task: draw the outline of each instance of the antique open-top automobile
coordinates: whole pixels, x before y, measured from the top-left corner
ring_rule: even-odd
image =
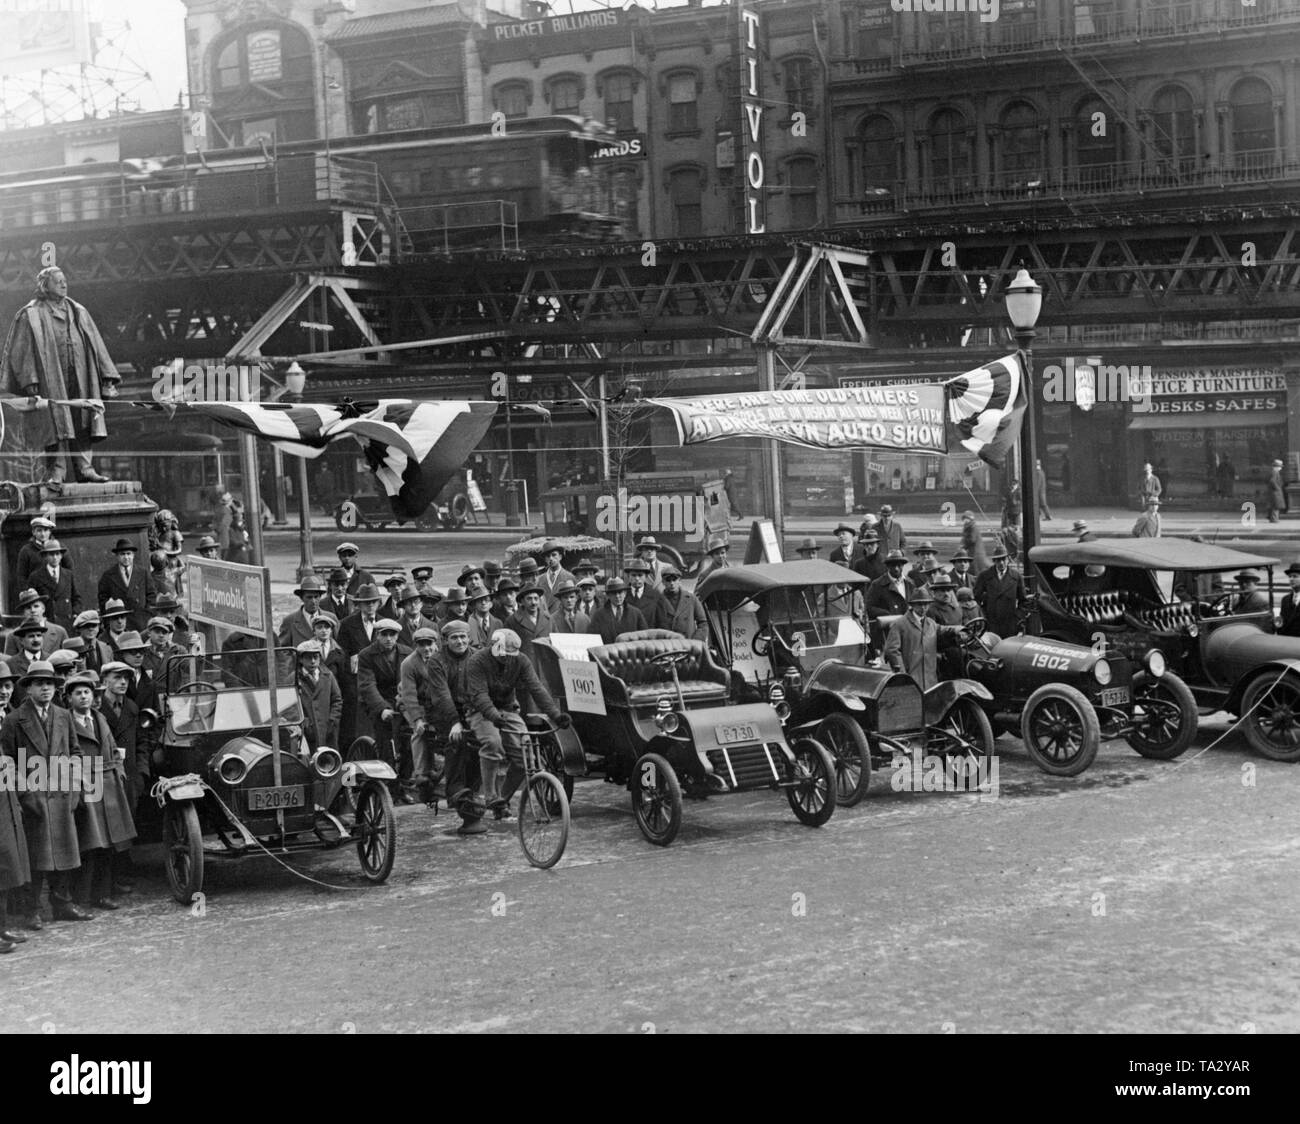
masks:
[[[142,834],[162,839],[167,878],[175,899],[186,905],[202,890],[205,857],[280,856],[355,843],[364,877],[382,883],[391,873],[396,849],[396,823],[387,782],[396,778],[391,766],[379,760],[344,760],[337,748],[321,747],[310,753],[302,734],[303,717],[293,679],[293,651],[276,652],[274,703],[278,750],[272,750],[273,705],[265,649],[241,649],[208,656],[173,656],[165,664],[158,682],[160,711],[157,716],[159,779],[153,788],[161,820],[143,826]],[[216,846],[204,846],[204,835],[216,836]]]
[[[1029,556],[1039,580],[1039,609],[1044,637],[1090,644],[1099,643],[1141,664],[1153,651],[1161,654],[1170,671],[1185,681],[1198,706],[1207,713],[1221,709],[1239,717],[1247,741],[1257,752],[1277,761],[1300,762],[1300,638],[1277,636],[1273,605],[1273,558],[1189,540],[1163,539],[1106,540],[1034,547]],[[1241,570],[1267,569],[1266,598],[1248,612],[1235,611],[1235,589],[1223,583]]]
[[[714,662],[705,643],[658,630],[625,635],[614,643],[592,647],[584,679],[590,690],[589,709],[570,708],[577,737],[555,745],[562,757],[547,766],[571,776],[585,774],[590,767],[602,769],[607,781],[628,787],[638,827],[649,842],[666,847],[676,837],[682,821],[683,796],[700,798],[759,789],[783,789],[796,818],[810,826],[825,825],[835,810],[835,769],[828,750],[807,733],[788,741],[776,710],[767,702],[731,703],[728,672]],[[543,679],[558,699],[567,698],[560,652],[551,640],[533,641]]]
[[[812,560],[717,569],[708,574],[696,589],[708,616],[713,644],[730,673],[735,699],[765,699],[787,715],[787,729],[793,737],[812,733],[829,748],[835,761],[838,802],[850,807],[866,794],[872,770],[889,762],[895,754],[920,751],[937,756],[971,758],[977,764],[992,754],[993,734],[983,706],[992,698],[984,685],[967,678],[946,678],[923,690],[911,677],[879,665],[867,666],[868,640],[850,602],[867,580],[855,572],[826,561]]]

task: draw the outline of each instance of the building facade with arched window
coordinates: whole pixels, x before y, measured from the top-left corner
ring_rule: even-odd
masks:
[[[941,246],[952,248],[951,302],[959,325],[963,285],[981,282],[958,277],[969,232],[993,227],[1010,232],[1096,229],[1096,240],[1083,260],[1061,263],[1071,269],[1093,268],[1092,286],[1116,298],[1124,296],[1130,255],[1173,255],[1169,269],[1149,283],[1157,289],[1183,284],[1178,254],[1205,252],[1186,245],[1179,217],[1220,210],[1243,215],[1300,193],[1300,8],[1272,0],[1002,0],[997,20],[981,21],[978,13],[894,12],[889,0],[830,0],[830,186],[834,226],[843,231],[925,232],[909,250],[894,251],[901,268],[940,273]],[[1107,347],[1123,346],[1150,363],[1158,392],[1164,396],[1144,417],[1128,404],[1103,404],[1089,414],[1071,405],[1042,404],[1041,446],[1051,488],[1073,496],[1122,501],[1143,460],[1167,467],[1177,500],[1251,498],[1273,458],[1300,452],[1300,393],[1300,362],[1188,364],[1169,371],[1168,344],[1191,338],[1204,346],[1256,338],[1279,357],[1300,333],[1300,320],[1254,314],[1221,276],[1206,281],[1224,294],[1224,311],[1179,324],[1127,314],[1103,323],[1072,322],[1041,330],[1037,349],[1084,364],[1108,362]],[[1234,266],[1254,283],[1269,276],[1268,255],[1290,257],[1284,232],[1233,243]],[[944,334],[935,326],[892,333],[889,323],[874,324],[877,345],[907,347],[987,341],[987,331]],[[1104,236],[1118,227],[1128,247]],[[945,280],[935,277],[935,300]]]

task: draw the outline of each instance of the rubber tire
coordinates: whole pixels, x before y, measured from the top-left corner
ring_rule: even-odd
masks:
[[[1295,675],[1288,673],[1279,680],[1275,671],[1270,670],[1257,676],[1247,687],[1243,694],[1240,706],[1240,713],[1247,716],[1242,725],[1244,735],[1251,748],[1268,759],[1286,763],[1300,762],[1300,744],[1286,750],[1278,749],[1274,743],[1265,737],[1254,721],[1254,716],[1260,712],[1250,713],[1261,697],[1271,690],[1284,687],[1294,696],[1293,703],[1300,704],[1300,680]]]
[[[649,842],[657,846],[669,846],[675,838],[681,826],[683,805],[681,788],[674,769],[666,758],[656,753],[647,753],[636,759],[628,782],[634,814],[638,827]],[[646,764],[653,765],[657,780],[655,785],[660,791],[661,799],[666,795],[669,806],[668,824],[657,834],[645,820],[640,795],[642,778],[646,776],[645,769]]]
[[[797,759],[808,755],[821,762],[817,771],[825,778],[826,798],[818,809],[809,809],[800,804],[796,788],[792,787],[786,789],[787,800],[797,819],[806,826],[821,827],[832,817],[836,807],[836,772],[833,756],[820,742],[809,736],[803,736],[796,739],[791,748]],[[807,783],[816,783],[816,774]]]
[[[180,803],[169,801],[163,810],[163,838],[165,853],[165,870],[172,895],[179,904],[189,905],[201,891],[204,877],[204,857],[201,834],[196,808],[191,802]],[[178,878],[171,857],[173,835],[179,840],[182,834],[189,868],[188,875],[184,883]]]
[[[540,757],[543,770],[555,776],[560,782],[563,788],[565,797],[571,804],[574,788],[574,778],[564,771],[563,760],[558,745],[553,737],[544,733],[537,735],[541,750]]]
[[[397,831],[393,801],[387,786],[384,782],[368,778],[359,788],[357,799],[358,813],[363,806],[363,798],[372,793],[378,801],[383,818],[384,854],[377,866],[371,866],[366,860],[366,846],[369,839],[358,839],[357,844],[358,857],[364,875],[368,881],[378,884],[385,882],[391,873],[394,864],[397,841]]]
[[[549,772],[534,773],[520,794],[517,816],[517,827],[521,848],[530,864],[539,869],[550,869],[560,860],[566,848],[570,825],[570,806],[559,779]],[[526,841],[526,821],[531,822],[529,811],[535,798],[545,810],[554,807],[556,811],[547,813],[560,819],[559,841],[553,852],[547,855],[536,855],[530,850]]]
[[[871,778],[871,754],[869,741],[861,726],[850,716],[842,712],[832,712],[824,717],[817,729],[816,739],[828,748],[836,765],[836,802],[839,807],[852,807],[859,803],[867,793]],[[841,763],[850,763],[855,756],[859,767],[858,781],[846,794],[841,783]]]
[[[1100,743],[1100,729],[1096,712],[1085,696],[1075,688],[1065,684],[1049,683],[1036,690],[1026,703],[1021,716],[1021,738],[1030,757],[1041,770],[1053,776],[1068,777],[1080,774],[1091,765],[1097,754]],[[1052,701],[1067,704],[1078,717],[1081,743],[1079,750],[1062,765],[1038,748],[1030,734],[1031,721],[1044,704]]]
[[[995,737],[990,719],[987,714],[974,698],[966,696],[957,698],[940,721],[940,726],[958,711],[966,715],[973,722],[978,740],[983,747],[980,756],[987,768],[993,756]]]
[[[1174,760],[1190,747],[1198,729],[1198,708],[1193,694],[1180,677],[1167,672],[1157,680],[1144,670],[1134,676],[1132,689],[1135,702],[1139,691],[1150,684],[1166,688],[1180,708],[1180,717],[1177,733],[1173,741],[1162,747],[1143,745],[1140,736],[1133,734],[1127,735],[1126,740],[1137,753],[1145,758],[1157,760]]]

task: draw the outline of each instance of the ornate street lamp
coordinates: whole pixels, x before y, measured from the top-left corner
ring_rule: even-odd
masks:
[[[1029,575],[1028,554],[1039,538],[1039,505],[1036,486],[1037,451],[1035,433],[1035,415],[1036,393],[1033,381],[1032,343],[1036,336],[1035,327],[1042,306],[1042,289],[1022,267],[1006,291],[1005,299],[1006,309],[1014,330],[1021,365],[1027,403],[1020,435],[1020,462],[1022,517],[1022,574]]]

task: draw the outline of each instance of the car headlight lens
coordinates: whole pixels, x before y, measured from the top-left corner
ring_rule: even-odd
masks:
[[[324,778],[331,778],[341,770],[343,763],[341,755],[338,751],[330,747],[321,746],[311,758],[311,763],[319,775]]]
[[[771,705],[776,706],[784,703],[786,696],[784,688],[780,683],[775,683],[769,686],[768,693],[768,701]]]
[[[1146,654],[1146,668],[1151,675],[1156,678],[1160,678],[1165,674],[1167,666],[1165,658],[1162,652],[1153,649]]]
[[[680,716],[675,712],[671,711],[656,713],[655,720],[656,725],[663,733],[670,734],[676,733],[681,724]]]
[[[1093,672],[1095,678],[1098,683],[1104,686],[1110,683],[1112,679],[1112,670],[1108,661],[1104,659],[1099,659],[1094,666]]]
[[[217,772],[223,782],[231,786],[238,785],[244,778],[248,771],[248,763],[240,756],[233,754],[226,754],[217,765]]]

